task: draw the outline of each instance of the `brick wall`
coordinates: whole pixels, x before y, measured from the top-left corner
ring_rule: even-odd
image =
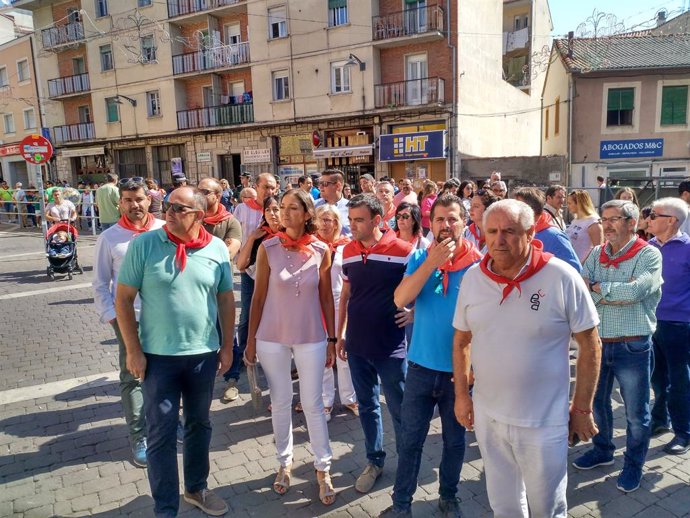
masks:
[[[93,119],[93,111],[90,94],[85,96],[75,97],[63,101],[62,100],[65,118],[65,124],[80,124],[78,106],[89,105],[92,121]]]
[[[72,0],[67,2],[58,4],[58,5],[52,4],[52,10],[53,20],[59,25],[64,25],[69,22],[66,20],[60,20],[66,17],[69,9],[74,9],[78,10],[81,9],[81,0]]]
[[[85,46],[79,46],[78,48],[65,50],[61,52],[57,53],[58,61],[59,76],[62,77],[71,76],[75,74],[72,59],[80,57],[84,58],[86,73],[89,69],[85,53]]]
[[[241,41],[248,41],[248,17],[246,13],[240,13],[238,14],[230,15],[222,17],[218,17],[218,26],[222,36],[220,37],[224,38],[224,31],[223,26],[226,25],[240,23],[240,29]],[[224,41],[224,43],[228,43]]]
[[[185,94],[187,99],[186,106],[178,109],[193,109],[203,107],[203,86],[211,86],[212,80],[210,75],[203,75],[184,79]],[[222,93],[219,95],[229,95],[228,86],[229,88],[229,82],[244,81],[245,91],[252,91],[251,76],[251,71],[248,67],[237,71],[227,72],[220,74],[222,87]],[[216,98],[214,102],[220,105],[220,98]]]

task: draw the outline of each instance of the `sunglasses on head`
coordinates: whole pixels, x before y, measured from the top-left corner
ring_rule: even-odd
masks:
[[[400,220],[401,219],[406,220],[410,219],[411,215],[406,213],[402,214],[396,214],[395,217],[396,220]]]
[[[145,178],[138,176],[137,177],[121,178],[118,183],[120,185],[125,185],[131,182],[138,183],[143,183]]]
[[[166,212],[171,209],[175,213],[184,213],[187,211],[194,211],[198,210],[193,207],[178,203],[172,202],[174,203],[164,201],[162,205],[163,207],[163,211]]]

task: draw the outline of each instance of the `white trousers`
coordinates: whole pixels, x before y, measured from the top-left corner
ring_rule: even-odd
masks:
[[[293,397],[291,373],[291,364],[293,356],[299,375],[299,384],[300,398],[307,424],[310,442],[314,455],[314,467],[320,471],[329,471],[332,457],[328,431],[322,396],[323,376],[326,359],[326,342],[289,345],[257,340],[257,355],[268,381],[272,408],[272,422],[277,451],[277,458],[282,467],[292,463],[293,453],[292,412],[292,401]]]
[[[356,395],[352,381],[348,362],[337,358],[337,366],[338,388],[340,403],[344,405],[349,405],[356,402]],[[324,372],[323,383],[323,403],[325,407],[333,407],[335,399],[335,377],[333,368],[326,368]]]
[[[528,518],[530,509],[532,518],[567,518],[567,504],[566,500],[567,478],[568,426],[522,427],[496,421],[483,412],[481,406],[475,403],[475,433],[484,464],[488,496],[495,518]]]

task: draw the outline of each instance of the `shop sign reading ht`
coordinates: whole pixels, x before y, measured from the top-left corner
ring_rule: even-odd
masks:
[[[49,140],[38,134],[32,134],[24,138],[19,145],[20,154],[24,160],[31,164],[38,165],[46,163],[53,156],[53,147]]]

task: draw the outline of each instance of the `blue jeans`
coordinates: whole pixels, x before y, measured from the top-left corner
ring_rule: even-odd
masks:
[[[396,450],[399,450],[401,434],[401,409],[407,369],[407,362],[405,358],[369,359],[352,354],[348,354],[348,361],[353,384],[359,407],[360,421],[364,432],[366,453],[369,463],[383,468],[386,454],[383,448],[383,422],[380,403],[380,394],[382,388],[386,399],[387,406],[393,422],[396,441]]]
[[[246,348],[250,307],[254,289],[254,279],[244,272],[240,272],[240,283],[241,309],[239,323],[237,327],[237,338],[233,344],[233,361],[230,368],[223,376],[226,382],[232,379],[238,382],[243,362],[243,355]]]
[[[454,412],[455,397],[454,393],[453,374],[429,369],[409,361],[401,412],[402,430],[398,451],[399,457],[393,496],[395,508],[401,510],[407,509],[411,506],[413,494],[416,490],[424,443],[428,433],[435,406],[438,405],[442,426],[443,447],[439,473],[439,493],[442,500],[452,500],[457,492],[465,449],[465,429],[457,421]]]
[[[618,381],[624,404],[627,422],[626,435],[625,465],[641,470],[645,461],[650,439],[650,378],[652,358],[652,344],[651,335],[640,340],[628,342],[603,342],[600,375],[595,395],[593,408],[595,421],[600,431],[592,440],[595,447],[604,458],[613,458],[615,447],[612,441],[613,435],[613,416],[611,398],[614,378]]]
[[[209,471],[209,448],[212,432],[209,414],[217,365],[217,351],[202,354],[185,356],[166,356],[146,354],[147,366],[143,382],[144,404],[147,426],[147,442],[148,477],[154,502],[154,511],[157,518],[176,516],[179,508],[179,485],[176,434],[178,419],[180,395],[183,401],[184,424],[183,465],[185,491],[194,493],[206,488]]]
[[[653,426],[661,425],[666,426],[672,424],[674,435],[686,440],[690,440],[690,323],[684,322],[663,321],[659,320],[653,339],[655,360],[651,381],[655,396],[655,402],[651,413]]]

